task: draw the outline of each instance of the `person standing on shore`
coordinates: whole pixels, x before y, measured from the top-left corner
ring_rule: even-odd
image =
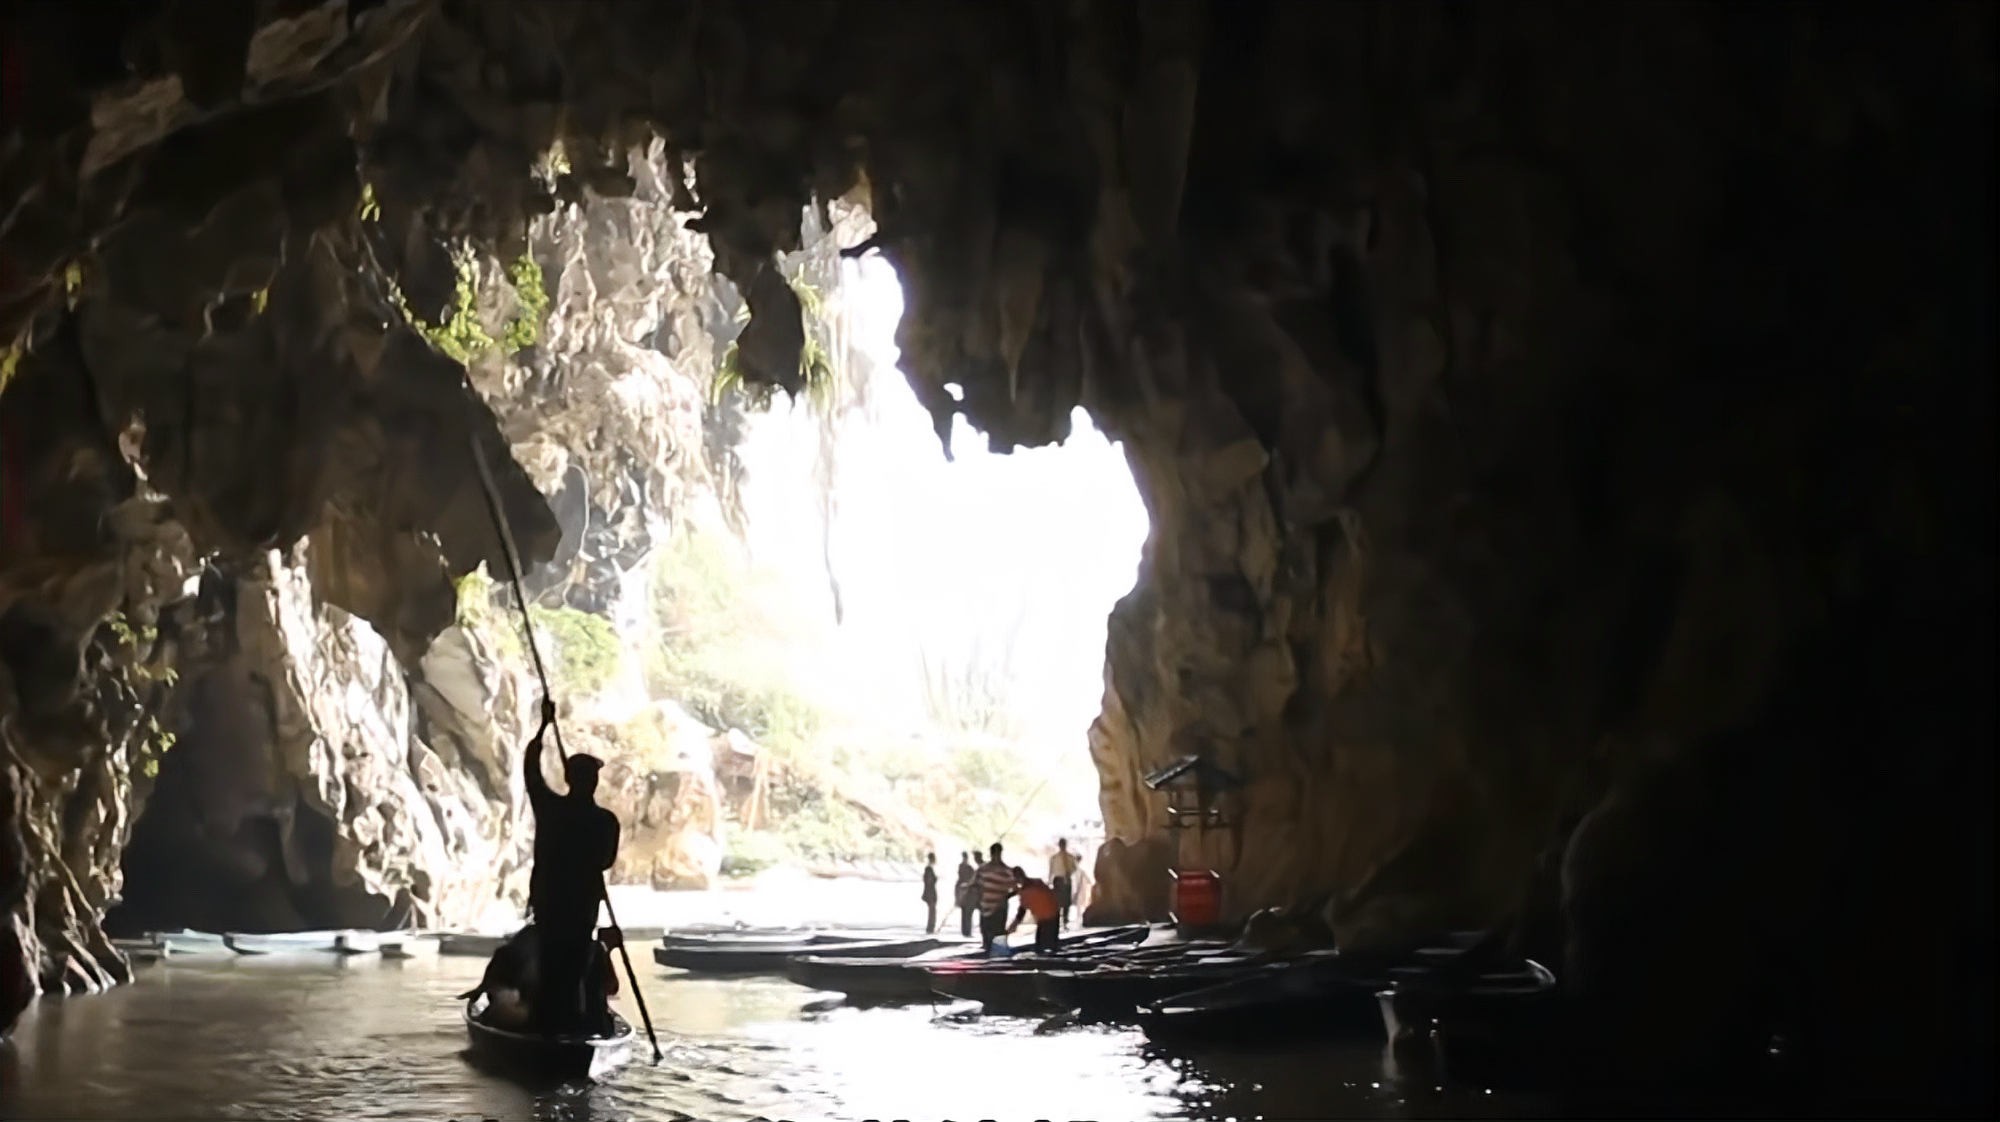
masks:
[[[1060,926],[1066,928],[1070,922],[1070,912],[1074,897],[1075,878],[1079,864],[1077,856],[1067,849],[1067,839],[1058,839],[1056,852],[1050,859],[1050,886],[1053,890],[1060,917]]]
[[[921,897],[927,908],[926,934],[934,934],[937,927],[938,895],[936,863],[936,854],[929,853],[922,874],[922,890]]]
[[[977,903],[975,883],[975,870],[970,851],[961,853],[961,861],[958,867],[954,893],[954,900],[960,911],[962,936],[969,939],[973,933],[973,915]]]
[[[1002,860],[1003,850],[1001,843],[995,841],[990,848],[990,860],[977,869],[976,884],[980,914],[980,930],[983,950],[990,958],[995,940],[1005,933],[1007,925],[1006,904],[1018,891],[1018,878],[1014,869],[1006,865]]]

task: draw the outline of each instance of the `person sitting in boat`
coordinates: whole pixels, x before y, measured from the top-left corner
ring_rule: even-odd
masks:
[[[479,985],[459,995],[459,999],[469,1001],[484,993],[489,1001],[480,1019],[499,1027],[515,1029],[526,1028],[532,1017],[531,995],[534,991],[537,971],[538,939],[535,926],[531,924],[524,927],[499,947],[490,960]]]
[[[529,901],[539,933],[538,985],[533,1004],[536,1020],[549,1033],[573,1033],[601,1023],[608,1014],[596,964],[602,946],[593,938],[604,892],[603,874],[615,864],[620,826],[615,815],[593,801],[602,761],[585,754],[570,755],[564,766],[568,792],[559,796],[549,787],[542,773],[543,739],[556,718],[553,700],[543,699],[541,726],[527,747],[525,777],[536,826]]]
[[[1059,952],[1059,932],[1061,911],[1057,894],[1046,882],[1029,876],[1023,868],[1017,866],[1012,870],[1018,885],[1019,907],[1008,931],[1009,935],[1017,929],[1025,916],[1032,915],[1036,919],[1035,953],[1052,954]]]

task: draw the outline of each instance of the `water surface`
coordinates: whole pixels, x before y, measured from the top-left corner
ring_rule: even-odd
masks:
[[[1477,1092],[1448,1095],[1403,1083],[1379,1044],[1261,1053],[1212,1052],[1196,1058],[1159,1056],[1133,1028],[1079,1027],[1038,1033],[1034,1020],[957,1016],[950,1008],[823,1009],[830,996],[775,979],[712,980],[673,974],[634,957],[666,1056],[654,1067],[647,1052],[601,1085],[532,1093],[473,1070],[463,1060],[464,1031],[453,995],[475,984],[484,962],[462,958],[416,961],[248,958],[180,959],[142,968],[136,983],[101,996],[45,999],[18,1024],[10,1050],[0,1048],[0,1117],[46,1119],[375,1119],[416,1122],[468,1119],[626,1120],[877,1119],[1211,1119],[1534,1115],[1535,1106]],[[629,997],[619,1007],[637,1023]]]

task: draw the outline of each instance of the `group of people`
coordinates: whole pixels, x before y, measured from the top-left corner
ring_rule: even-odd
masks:
[[[973,852],[962,852],[952,898],[960,911],[961,933],[967,938],[972,936],[975,913],[984,952],[991,954],[996,940],[1017,930],[1025,919],[1032,917],[1035,923],[1034,949],[1040,953],[1056,951],[1062,928],[1069,927],[1081,865],[1065,839],[1059,839],[1051,859],[1048,880],[1030,876],[1024,868],[1005,864],[1003,844],[996,842],[990,847],[988,860],[975,866]],[[939,895],[935,854],[929,854],[924,871],[922,897],[927,906],[927,934],[937,931]],[[1018,901],[1011,924],[1006,917],[1009,900]]]

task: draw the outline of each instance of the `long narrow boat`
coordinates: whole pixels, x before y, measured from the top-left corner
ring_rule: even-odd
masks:
[[[472,957],[489,958],[509,941],[512,936],[478,933],[454,932],[440,934],[437,938],[439,955],[450,957]]]
[[[224,943],[236,953],[246,955],[287,955],[326,954],[349,956],[379,953],[381,946],[380,932],[357,930],[342,930],[259,934],[232,933],[223,936]]]
[[[602,1037],[535,1034],[492,1025],[481,1019],[488,1006],[483,994],[466,1003],[464,1015],[469,1040],[468,1059],[484,1071],[532,1084],[599,1080],[629,1060],[636,1039],[631,1025],[613,1012],[614,1033]]]
[[[223,935],[184,930],[176,932],[161,933],[153,937],[163,955],[228,955],[233,953]]]
[[[832,946],[870,942],[893,941],[890,936],[824,932],[797,932],[793,933],[718,934],[665,934],[658,941],[661,946],[681,946],[705,949],[738,949],[756,950],[787,946]],[[916,937],[911,933],[904,933],[901,937],[906,939]]]
[[[1041,997],[1055,1007],[1073,1010],[1088,1020],[1130,1019],[1141,1007],[1198,989],[1249,976],[1270,968],[1242,956],[1218,957],[1131,964],[1115,960],[1087,970],[1047,970],[1039,978]]]
[[[1243,978],[1184,993],[1141,1009],[1136,1016],[1149,1039],[1163,1043],[1210,1041],[1246,1042],[1256,1040],[1375,1036],[1383,1029],[1376,993],[1385,985],[1385,978],[1355,968],[1327,954],[1278,965]]]
[[[1128,953],[1152,933],[1148,926],[1136,925],[1077,935],[1063,940],[1057,953],[1048,955],[1026,952],[999,959],[976,958],[911,964],[909,968],[924,972],[933,991],[943,996],[980,1002],[988,1013],[1000,1015],[1033,1015],[1051,1008],[1041,991],[1041,975],[1050,970],[1075,970]]]
[[[662,945],[654,948],[654,960],[660,965],[706,974],[783,973],[790,956],[822,952],[832,945],[845,957],[882,958],[905,958],[935,949],[942,944],[935,936],[909,940],[828,944],[792,943],[755,946],[740,944],[722,946]]]
[[[784,973],[791,981],[810,988],[843,993],[854,1001],[875,1003],[922,1002],[934,998],[930,977],[920,968],[924,963],[970,959],[983,953],[977,949],[941,948],[937,951],[909,958],[868,958],[832,954],[796,955],[787,960]]]
[[[441,952],[439,939],[427,933],[400,931],[382,933],[379,940],[380,951],[384,959],[401,959],[436,958]]]
[[[1517,969],[1491,971],[1471,976],[1441,977],[1429,972],[1399,971],[1394,986],[1377,994],[1383,1026],[1394,1044],[1431,1049],[1442,1074],[1453,1080],[1525,1088],[1546,1084],[1554,1077],[1548,1061],[1563,1052],[1558,1043],[1565,1029],[1564,1010],[1554,974],[1533,960],[1522,960]]]

